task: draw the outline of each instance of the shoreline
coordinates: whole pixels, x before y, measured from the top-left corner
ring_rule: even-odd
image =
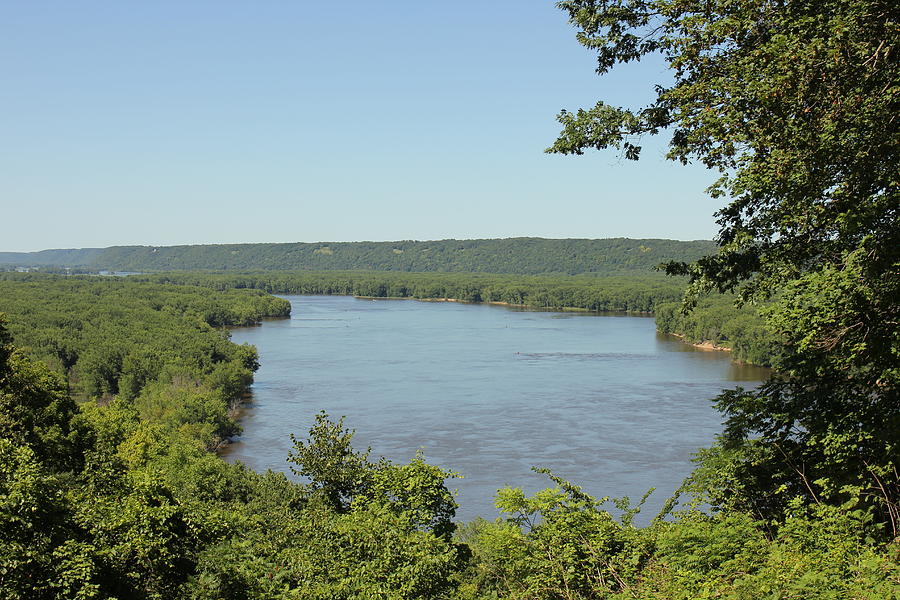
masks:
[[[667,333],[666,334],[677,338],[684,343],[701,350],[710,351],[718,351],[731,352],[732,348],[730,347],[717,345],[709,341],[704,341],[698,343],[687,341],[684,335],[675,333]]]
[[[449,302],[465,304],[481,304],[533,310],[537,311],[560,312],[577,312],[601,314],[606,313],[625,314],[639,316],[653,316],[653,311],[607,310],[595,310],[579,307],[549,306],[542,306],[527,304],[519,304],[502,301],[472,301],[455,298],[444,297],[436,298],[420,298],[412,296],[399,297],[393,296],[370,296],[352,295],[352,297],[363,300],[412,300],[422,302]]]

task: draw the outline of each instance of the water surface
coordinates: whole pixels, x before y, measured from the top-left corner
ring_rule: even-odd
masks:
[[[257,470],[273,469],[288,472],[289,434],[305,435],[320,409],[335,417],[346,415],[346,425],[357,430],[357,447],[371,446],[373,455],[405,463],[421,448],[429,461],[465,476],[447,483],[458,491],[458,519],[499,516],[492,502],[497,489],[510,484],[531,492],[548,486],[549,480],[530,471],[532,465],[549,468],[597,496],[640,496],[653,485],[657,488],[642,517],[650,518],[690,471],[690,454],[713,441],[722,421],[708,400],[721,390],[735,385],[754,386],[767,374],[764,369],[733,364],[727,353],[697,350],[673,338],[656,334],[653,318],[572,313],[520,311],[489,305],[373,300],[334,296],[290,296],[293,317],[233,331],[232,340],[257,345],[261,364],[253,388],[253,399],[242,415],[243,435],[226,451],[227,460],[240,460]]]

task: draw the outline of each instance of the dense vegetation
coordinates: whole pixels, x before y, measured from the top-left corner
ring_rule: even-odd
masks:
[[[658,303],[678,300],[683,294],[686,282],[651,272],[639,276],[575,277],[521,276],[469,273],[321,272],[190,273],[173,273],[131,276],[136,281],[197,285],[220,290],[247,288],[282,294],[324,294],[387,298],[450,299],[468,302],[492,302],[541,308],[566,308],[596,311],[617,311],[650,312]]]
[[[598,72],[660,52],[675,73],[674,82],[656,87],[656,100],[640,111],[606,106],[559,115],[564,128],[554,152],[615,147],[636,160],[638,136],[672,131],[671,158],[701,161],[722,174],[712,193],[730,198],[720,213],[719,252],[689,264],[674,262],[668,270],[690,276],[692,293],[714,288],[768,305],[761,318],[779,340],[778,375],[757,390],[727,390],[716,401],[727,422],[720,440],[698,456],[698,467],[664,516],[643,529],[632,526],[634,509],[623,499],[613,509],[548,473],[554,486],[529,498],[518,489],[501,490],[497,503],[511,519],[469,524],[454,533],[452,497],[446,491],[445,474],[417,456],[404,466],[372,459],[351,447],[351,433],[320,414],[307,439],[297,438],[289,458],[304,484],[226,464],[208,452],[203,426],[215,411],[191,410],[187,420],[153,408],[168,403],[176,412],[195,391],[179,377],[143,383],[135,397],[107,388],[104,402],[75,405],[62,379],[11,345],[5,328],[0,327],[0,590],[8,598],[427,598],[552,600],[650,598],[897,598],[900,594],[900,247],[897,130],[900,64],[897,60],[898,18],[895,4],[880,0],[827,0],[821,3],[667,0],[568,0],[560,3],[579,30],[579,41],[598,53]],[[193,348],[210,328],[193,310],[161,311],[170,325],[193,321],[191,336],[176,341]],[[89,283],[71,297],[94,294],[92,285],[133,286],[118,299],[127,306],[159,283]],[[208,376],[221,361],[193,365],[178,355],[196,385],[219,389]],[[121,319],[122,336],[129,340],[144,322]],[[181,285],[184,295],[217,296]],[[236,350],[250,368],[251,350]],[[36,286],[68,285],[49,278]]]
[[[140,599],[307,598],[434,598],[451,589],[464,552],[451,538],[454,503],[443,482],[447,474],[416,457],[404,465],[372,460],[348,447],[349,435],[321,416],[309,440],[297,440],[291,459],[298,472],[311,478],[309,485],[292,483],[282,474],[256,474],[238,465],[228,465],[209,452],[205,432],[223,418],[222,406],[211,406],[210,395],[225,389],[183,380],[150,382],[135,399],[119,395],[105,403],[74,404],[59,376],[9,345],[6,330],[0,324],[0,595],[11,600],[118,598]]]
[[[198,270],[365,270],[425,272],[471,272],[529,274],[609,274],[647,272],[666,260],[692,261],[713,250],[712,242],[705,241],[686,242],[657,239],[565,239],[513,238],[504,239],[374,242],[344,242],[220,245],[159,247],[133,246],[86,250],[57,250],[38,253],[0,253],[0,264],[67,266],[129,271]]]
[[[777,363],[782,351],[780,338],[767,328],[765,319],[760,312],[760,307],[753,305],[736,306],[734,295],[727,294],[707,296],[698,300],[692,311],[684,312],[682,302],[663,303],[656,306],[654,310],[657,330],[663,333],[673,334],[692,344],[708,344],[714,347],[730,349],[734,360],[772,367]]]
[[[211,295],[199,289],[181,286],[141,284],[116,278],[74,278],[29,274],[0,274],[0,309],[11,321],[9,328],[17,344],[61,374],[68,390],[75,399],[118,398],[132,402],[144,417],[152,413],[156,421],[177,422],[188,427],[201,426],[205,444],[211,447],[238,430],[227,410],[250,383],[257,364],[255,348],[232,344],[221,328],[230,325],[249,325],[263,317],[289,315],[290,303],[261,292],[243,290]]]
[[[745,301],[772,302],[765,310],[766,328],[777,335],[781,348],[772,361],[779,373],[758,389],[725,391],[716,401],[726,420],[723,435],[713,447],[701,452],[691,489],[722,514],[746,514],[771,536],[791,529],[796,514],[826,511],[860,517],[871,543],[896,541],[900,530],[900,189],[897,178],[900,150],[897,128],[900,72],[896,43],[900,27],[896,3],[879,0],[831,0],[815,3],[789,2],[630,0],[567,0],[559,3],[579,30],[578,41],[597,52],[599,74],[651,54],[662,55],[675,78],[654,88],[654,99],[644,108],[618,108],[599,102],[593,108],[559,114],[563,130],[549,151],[579,154],[590,148],[620,150],[628,160],[640,158],[640,136],[670,132],[669,159],[700,162],[720,175],[709,191],[728,202],[718,213],[718,251],[692,263],[670,262],[667,272],[690,276],[688,307],[706,290],[734,291]],[[816,527],[826,532],[831,525],[825,517]]]

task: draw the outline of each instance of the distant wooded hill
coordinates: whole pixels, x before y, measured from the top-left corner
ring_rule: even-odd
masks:
[[[360,270],[427,272],[471,272],[525,274],[605,274],[647,271],[662,262],[670,260],[690,261],[716,250],[712,241],[680,241],[660,239],[631,239],[627,238],[589,239],[507,238],[502,239],[375,242],[285,243],[169,246],[118,246],[100,249],[47,250],[33,253],[0,252],[0,264],[23,266],[54,266],[129,271],[203,270]]]

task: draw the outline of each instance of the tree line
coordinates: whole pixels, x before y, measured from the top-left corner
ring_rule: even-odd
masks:
[[[708,343],[714,346],[729,349],[734,360],[770,367],[777,365],[782,349],[782,342],[779,336],[767,327],[764,315],[766,307],[755,305],[736,305],[736,297],[732,294],[717,294],[701,298],[690,312],[683,311],[683,302],[664,303],[657,305],[654,309],[657,331],[675,335],[690,343],[697,344]]]
[[[414,272],[476,272],[521,274],[596,275],[645,272],[668,260],[694,260],[714,249],[712,242],[617,238],[609,239],[570,239],[510,238],[495,239],[376,242],[348,242],[237,244],[173,246],[120,246],[101,249],[67,250],[51,250],[35,253],[0,253],[0,264],[31,266],[74,267],[126,271],[212,270],[364,270]]]
[[[616,311],[649,312],[660,302],[678,300],[684,292],[684,282],[655,273],[637,275],[599,277],[527,276],[469,273],[428,273],[356,272],[299,272],[277,273],[256,272],[235,274],[186,272],[129,276],[136,281],[198,285],[220,290],[248,288],[283,294],[326,294],[386,298],[451,299],[468,302],[492,302],[537,308],[569,308],[596,311]]]

